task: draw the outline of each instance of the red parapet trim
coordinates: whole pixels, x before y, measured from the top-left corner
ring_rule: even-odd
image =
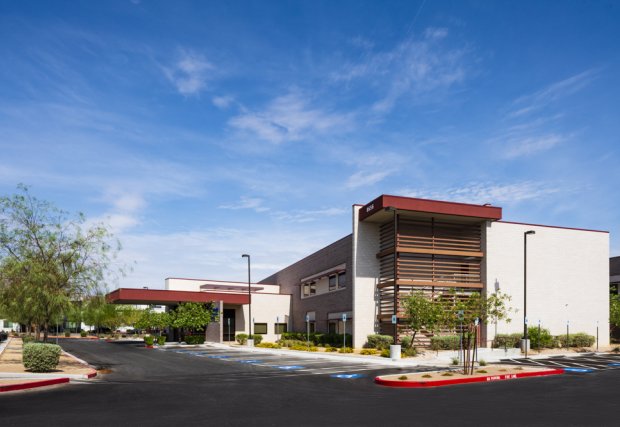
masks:
[[[5,392],[22,390],[55,385],[65,383],[67,383],[71,380],[68,378],[53,378],[55,379],[41,380],[37,381],[33,381],[22,383],[10,384],[0,385],[0,392]]]
[[[236,294],[232,293],[202,292],[153,289],[125,288],[119,288],[106,295],[106,301],[110,303],[127,304],[159,304],[187,302],[196,302],[207,303],[213,301],[220,301],[231,304],[249,304],[250,297],[245,293]]]
[[[387,195],[381,195],[361,208],[359,212],[359,220],[362,221],[385,208],[390,207],[400,210],[421,212],[432,214],[439,214],[479,218],[487,220],[498,220],[502,218],[502,208],[498,207],[454,202],[443,201]]]
[[[483,382],[491,382],[509,380],[521,378],[564,374],[564,369],[551,369],[549,370],[530,372],[526,372],[514,374],[492,375],[469,378],[449,379],[445,380],[427,381],[390,380],[384,379],[380,376],[375,378],[375,383],[385,386],[403,388],[425,388],[461,384]]]
[[[564,229],[571,230],[590,232],[606,233],[609,234],[609,231],[601,230],[589,229],[569,227],[538,224],[537,224],[507,221],[500,220],[498,222],[502,223],[519,225],[532,226],[550,228]]]

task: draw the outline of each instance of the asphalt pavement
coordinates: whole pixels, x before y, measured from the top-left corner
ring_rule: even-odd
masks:
[[[603,370],[547,377],[427,389],[394,389],[377,385],[372,381],[376,375],[400,372],[392,367],[349,365],[345,362],[298,358],[256,356],[218,349],[184,351],[147,349],[140,343],[67,340],[61,343],[65,349],[108,373],[99,375],[97,379],[81,381],[51,389],[19,392],[0,396],[0,426],[156,426],[163,425],[280,426],[389,426],[433,425],[606,426],[617,426],[620,412],[617,396],[620,370]],[[302,368],[280,368],[285,366],[294,366]]]

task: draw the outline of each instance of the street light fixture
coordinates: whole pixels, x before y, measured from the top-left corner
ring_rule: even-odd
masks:
[[[252,326],[251,321],[252,323],[251,306],[251,285],[250,264],[250,255],[248,254],[243,254],[242,256],[243,258],[247,258],[248,264],[248,287],[249,309],[248,321],[249,325],[249,337],[251,340],[252,334]]]
[[[527,357],[528,338],[527,317],[527,236],[535,234],[535,230],[529,230],[524,232],[524,333],[523,333],[525,357]]]

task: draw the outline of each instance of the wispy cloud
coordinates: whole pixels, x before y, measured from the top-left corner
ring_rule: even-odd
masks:
[[[269,207],[263,206],[264,200],[260,198],[255,198],[242,196],[238,201],[232,203],[224,204],[219,206],[220,209],[236,210],[247,209],[251,209],[257,212],[264,212],[269,211]]]
[[[361,61],[354,63],[350,63],[331,75],[331,81],[349,83],[359,80],[366,82],[371,88],[381,94],[380,99],[371,107],[376,113],[388,113],[401,98],[450,87],[464,81],[468,74],[468,68],[466,64],[467,48],[452,49],[444,46],[441,42],[448,37],[449,31],[445,28],[427,28],[420,39],[410,38],[401,42],[392,49],[378,52],[370,52],[363,56]],[[369,43],[366,43],[367,49],[373,46]]]
[[[235,101],[234,97],[230,96],[217,96],[212,98],[212,103],[217,107],[223,110],[224,110],[230,107],[233,102]]]
[[[164,74],[173,85],[175,86],[179,93],[186,96],[198,94],[206,88],[208,77],[208,72],[215,68],[203,55],[187,50],[181,50],[179,59],[170,66],[163,67]]]
[[[358,171],[350,176],[345,184],[348,189],[353,189],[361,187],[375,184],[381,181],[391,173],[388,171],[378,171],[374,172],[364,171]]]
[[[350,129],[353,123],[352,115],[336,113],[319,107],[310,106],[310,97],[298,91],[292,91],[286,95],[275,98],[263,111],[246,111],[229,120],[229,125],[238,130],[255,136],[262,140],[277,144],[290,141],[296,141],[313,138],[332,132],[342,132]]]
[[[533,154],[539,152],[548,150],[564,142],[567,138],[566,136],[557,134],[549,134],[543,135],[529,137],[515,138],[504,142],[503,157],[510,159]]]
[[[598,69],[591,69],[554,83],[542,89],[533,93],[520,97],[513,102],[513,108],[507,116],[513,118],[524,116],[540,110],[557,101],[580,91],[592,82],[598,76]]]
[[[306,210],[282,211],[274,212],[273,216],[279,220],[295,223],[304,223],[319,220],[323,218],[342,215],[348,213],[349,211],[343,208],[337,208],[329,208],[313,210]]]
[[[451,187],[440,189],[414,189],[406,188],[402,189],[397,193],[405,196],[412,197],[480,204],[489,203],[512,203],[530,200],[540,199],[559,192],[562,190],[560,186],[549,183],[542,183],[531,181],[520,181],[520,182],[501,184],[486,182],[473,182],[463,186]]]

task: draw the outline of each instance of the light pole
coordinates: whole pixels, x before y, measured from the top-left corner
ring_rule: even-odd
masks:
[[[248,317],[249,327],[249,339],[251,339],[252,335],[252,326],[251,324],[252,320],[251,309],[251,285],[250,264],[250,255],[248,254],[243,254],[242,257],[247,258],[248,264],[248,287],[249,309],[249,313]]]
[[[524,332],[523,337],[524,341],[525,357],[527,357],[528,338],[527,317],[527,236],[535,234],[535,230],[529,230],[524,232],[524,324]]]

